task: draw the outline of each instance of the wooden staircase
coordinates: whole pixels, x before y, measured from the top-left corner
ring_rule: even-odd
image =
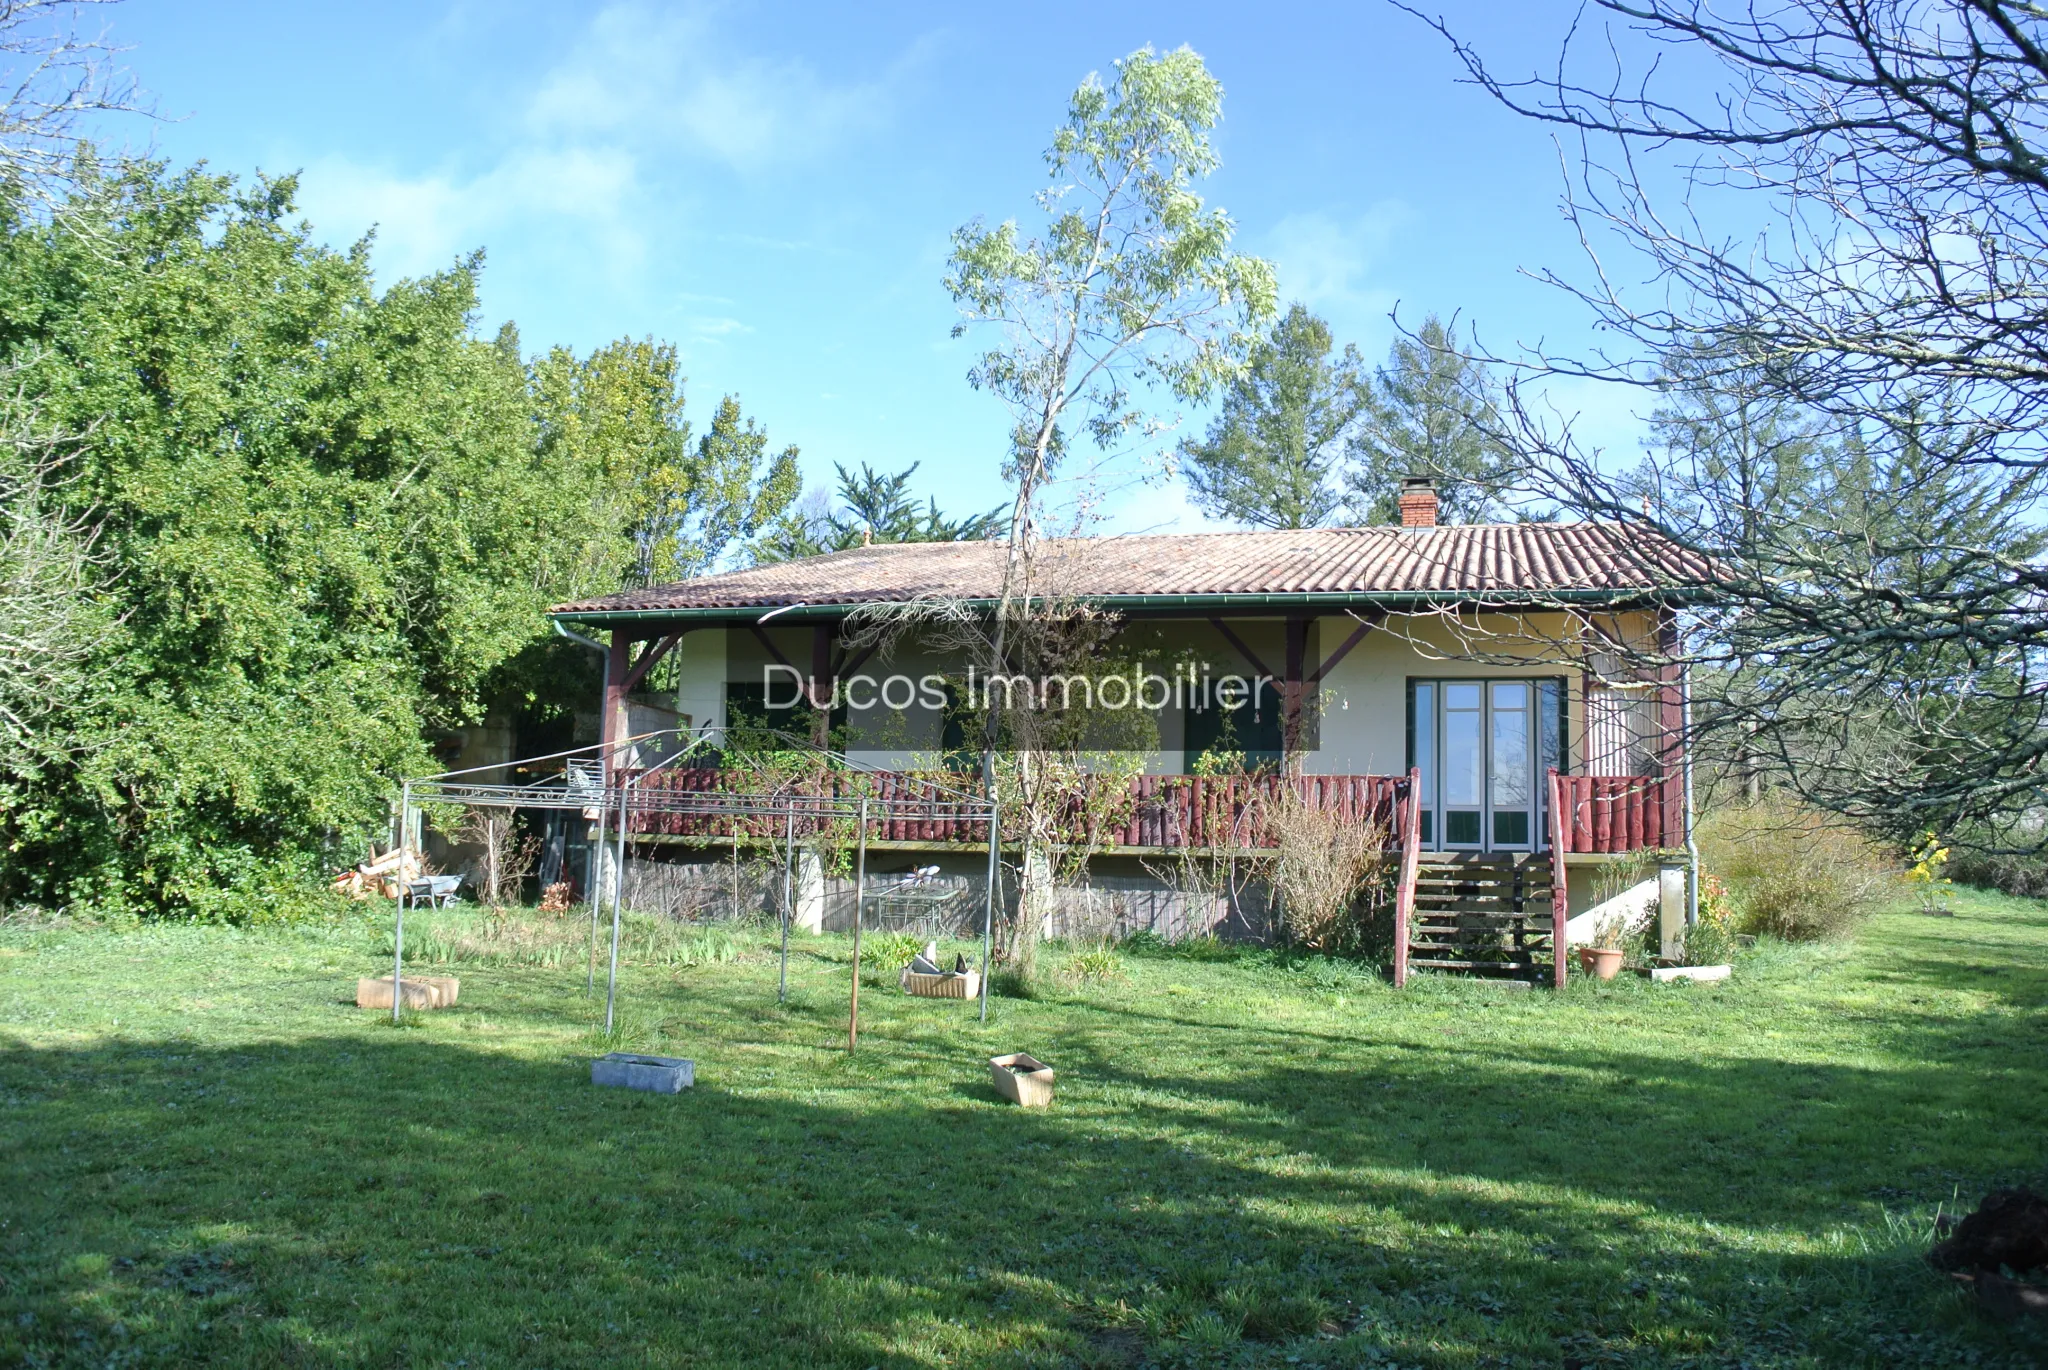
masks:
[[[1478,854],[1432,852],[1420,854],[1414,882],[1411,912],[1407,920],[1402,971],[1430,969],[1526,980],[1556,979],[1553,857],[1549,852]]]

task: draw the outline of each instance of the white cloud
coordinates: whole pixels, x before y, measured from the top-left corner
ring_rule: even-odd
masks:
[[[1265,236],[1265,253],[1275,261],[1282,298],[1323,309],[1363,306],[1381,310],[1391,306],[1392,296],[1383,290],[1367,288],[1367,277],[1394,232],[1409,216],[1404,205],[1390,201],[1375,205],[1363,215],[1347,222],[1318,211],[1286,215]]]
[[[487,244],[498,228],[515,221],[552,220],[591,237],[591,247],[616,267],[638,262],[645,246],[625,211],[637,181],[631,158],[617,149],[593,148],[519,149],[485,171],[466,177],[444,171],[412,176],[336,158],[312,164],[303,179],[301,200],[309,218],[330,237],[352,239],[374,226],[378,232],[375,253],[380,275],[385,281],[443,269],[460,254]]]
[[[694,316],[686,321],[686,329],[695,338],[703,340],[717,340],[733,334],[751,333],[754,329],[737,319],[720,316]]]
[[[737,53],[704,9],[667,14],[628,3],[604,9],[527,95],[513,98],[512,137],[478,167],[404,171],[336,158],[309,165],[301,198],[309,216],[331,241],[350,240],[376,225],[378,275],[387,280],[445,268],[458,254],[490,243],[504,227],[574,233],[592,270],[623,279],[643,260],[652,234],[674,235],[674,212],[658,223],[648,211],[667,169],[680,161],[711,162],[751,175],[812,159],[885,122],[893,101],[892,90],[923,57],[928,45],[915,45],[875,80],[834,82],[801,61]],[[745,330],[738,320],[714,317],[691,321],[694,334],[707,340]]]
[[[563,62],[546,76],[528,109],[528,125],[537,136],[623,138],[643,148],[707,157],[745,173],[821,156],[846,138],[877,128],[887,117],[896,80],[922,57],[920,44],[877,80],[836,84],[802,61],[726,52],[705,10],[666,15],[630,3],[603,10]]]

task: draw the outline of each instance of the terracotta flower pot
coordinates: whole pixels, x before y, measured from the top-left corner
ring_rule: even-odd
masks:
[[[1579,947],[1576,952],[1582,969],[1593,974],[1601,981],[1609,981],[1615,978],[1622,966],[1625,954],[1622,950],[1611,948]]]

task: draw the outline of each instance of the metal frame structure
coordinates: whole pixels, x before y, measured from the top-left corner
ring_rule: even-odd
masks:
[[[410,779],[402,784],[399,845],[410,844],[416,805],[431,803],[493,808],[596,812],[590,902],[591,932],[585,992],[593,990],[605,842],[609,836],[615,844],[611,898],[611,933],[604,1030],[609,1036],[614,1025],[627,844],[635,817],[672,814],[733,820],[736,845],[740,819],[784,820],[784,887],[781,911],[778,1001],[786,1000],[790,925],[794,914],[795,853],[799,826],[817,833],[839,820],[852,820],[857,849],[854,901],[854,952],[847,1049],[854,1050],[858,1035],[859,937],[865,897],[866,851],[869,826],[896,816],[915,816],[934,799],[949,806],[955,818],[988,822],[988,864],[983,914],[979,1017],[986,1022],[993,918],[1000,876],[1000,815],[993,789],[978,795],[931,782],[917,801],[874,794],[842,795],[792,791],[751,794],[722,791],[679,791],[646,782],[686,759],[716,750],[709,732],[663,730],[541,756]],[[492,783],[475,777],[551,761],[565,762],[561,781],[532,784]],[[883,774],[784,733],[771,734],[783,749],[812,755],[835,770],[861,775]],[[406,881],[400,878],[394,935],[393,1022],[401,1018]],[[613,764],[620,750],[670,738],[683,745],[646,768],[630,771]],[[591,756],[603,766],[596,786],[579,779],[568,760]]]

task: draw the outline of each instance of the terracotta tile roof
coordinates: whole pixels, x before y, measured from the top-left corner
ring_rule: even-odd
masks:
[[[1376,527],[1128,536],[1047,541],[1033,571],[1037,592],[1113,602],[1140,596],[1234,597],[1305,596],[1334,599],[1516,599],[1553,593],[1616,595],[1695,589],[1709,582],[1708,563],[1643,529],[1625,525],[1525,523],[1411,528]],[[990,599],[999,594],[1006,550],[1001,542],[876,545],[556,606],[552,613],[569,617],[848,605],[928,598]]]

